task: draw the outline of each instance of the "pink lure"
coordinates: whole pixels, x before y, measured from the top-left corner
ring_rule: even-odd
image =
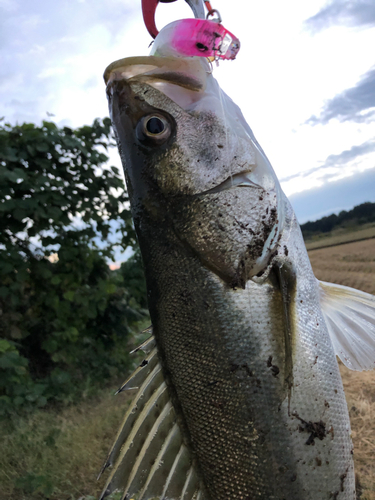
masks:
[[[174,23],[175,27],[171,41],[173,48],[183,55],[188,56],[213,57],[223,59],[235,59],[240,47],[239,39],[220,24],[214,21],[199,19],[184,19]]]

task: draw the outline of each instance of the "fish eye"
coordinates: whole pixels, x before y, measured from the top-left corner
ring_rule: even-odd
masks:
[[[151,116],[153,117],[148,118],[145,124],[145,129],[146,127],[147,132],[153,135],[158,135],[162,133],[165,129],[166,128],[165,123],[162,119],[156,116]]]
[[[139,141],[144,144],[150,146],[157,146],[162,145],[171,135],[172,127],[169,119],[161,114],[153,114],[142,117],[138,123],[136,129],[136,134]]]

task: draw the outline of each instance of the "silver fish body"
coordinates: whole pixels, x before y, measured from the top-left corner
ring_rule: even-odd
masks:
[[[109,106],[127,181],[135,225],[145,266],[149,305],[158,356],[182,442],[202,487],[196,497],[186,489],[160,494],[156,498],[224,500],[292,500],[355,499],[354,472],[349,417],[336,357],[321,308],[319,284],[313,274],[300,230],[291,206],[283,193],[268,161],[249,129],[233,133],[242,118],[232,102],[227,106],[239,116],[229,127],[223,116],[198,103],[204,75],[195,80],[173,69],[173,77],[160,69],[161,63],[150,57],[118,63],[107,72]],[[170,86],[182,88],[185,96],[172,99],[177,91]],[[152,498],[144,487],[139,498]]]

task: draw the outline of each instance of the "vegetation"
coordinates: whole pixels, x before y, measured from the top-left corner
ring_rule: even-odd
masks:
[[[371,223],[375,222],[375,203],[366,202],[360,205],[356,206],[351,210],[347,211],[341,211],[338,215],[332,214],[313,222],[308,222],[302,225],[301,228],[303,235],[306,240],[320,233],[328,233],[337,228],[351,228],[368,223]]]
[[[329,233],[320,233],[306,240],[305,242],[307,250],[320,249],[357,241],[361,241],[373,238],[375,238],[375,223],[370,223],[359,226],[356,226],[350,229],[340,228],[336,229]]]
[[[17,429],[11,429],[7,423],[1,445],[2,452],[0,458],[0,500],[43,500],[47,499],[54,500],[96,500],[103,485],[103,480],[98,484],[96,478],[107,454],[117,428],[126,408],[129,396],[123,393],[114,398],[113,391],[102,390],[94,397],[82,400],[77,404],[62,408],[58,412],[54,409],[37,410],[26,416],[17,419]]]
[[[115,167],[103,168],[108,158],[103,152],[113,144],[109,118],[75,130],[46,122],[40,127],[30,124],[15,126],[0,123],[0,382],[0,414],[15,414],[30,408],[43,407],[49,402],[72,401],[85,390],[90,390],[122,372],[128,361],[125,347],[131,330],[145,314],[145,304],[138,288],[135,297],[125,283],[122,273],[111,273],[106,262],[112,258],[115,246],[125,248],[136,244],[122,179]],[[134,280],[143,283],[140,271],[133,270]],[[131,265],[141,265],[134,258]]]
[[[142,261],[139,247],[137,247],[133,255],[126,261],[122,263],[119,272],[127,286],[131,291],[132,296],[138,305],[145,309],[147,308],[147,292]]]
[[[354,453],[355,469],[362,487],[362,493],[361,500],[375,500],[375,462],[373,458],[375,447],[375,401],[373,388],[375,384],[375,370],[364,372],[353,372],[341,364],[340,368],[350,415]],[[318,279],[356,288],[375,295],[375,238],[369,240],[340,245],[335,247],[319,249],[310,251],[309,255],[315,275]]]

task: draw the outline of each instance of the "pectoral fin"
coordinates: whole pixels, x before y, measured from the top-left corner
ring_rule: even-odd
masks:
[[[127,379],[118,392],[129,388],[139,388],[138,392],[129,407],[114,444],[102,469],[112,468],[111,472],[100,498],[102,500],[113,492],[120,490],[123,494],[122,499],[127,500],[135,496],[138,500],[160,499],[181,500],[204,500],[202,488],[193,463],[190,451],[184,442],[163,375],[156,348],[154,348],[133,374]],[[152,336],[140,348],[145,350],[154,345],[154,340]]]
[[[375,369],[375,296],[355,289],[339,285],[323,282],[319,282],[320,294],[320,303],[333,345],[336,354],[349,369],[361,371]]]
[[[293,338],[295,334],[292,318],[293,314],[293,306],[296,287],[296,276],[293,266],[288,262],[278,263],[277,261],[274,266],[279,282],[280,289],[282,296],[284,319],[284,331],[285,353],[285,365],[284,369],[285,377],[285,383],[288,390],[288,413],[290,413],[290,406],[292,393],[292,389],[294,384],[293,363]]]

